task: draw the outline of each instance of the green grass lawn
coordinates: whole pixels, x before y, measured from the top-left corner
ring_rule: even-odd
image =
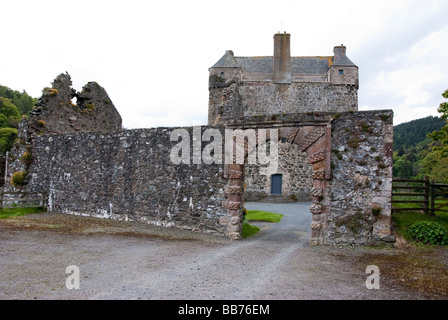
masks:
[[[393,213],[392,218],[394,225],[397,230],[398,234],[404,237],[408,242],[413,240],[409,231],[409,227],[414,223],[420,221],[431,221],[439,223],[448,229],[448,212],[435,211],[435,216],[426,215],[420,212],[407,211],[405,212],[399,212]],[[392,205],[395,208],[413,207],[413,205],[417,209],[422,206],[418,204],[407,204],[397,203]],[[443,207],[448,210],[448,202],[445,198],[445,200],[437,200],[435,204],[447,204],[447,207]]]
[[[245,238],[252,236],[257,233],[261,229],[256,226],[249,224],[249,221],[263,221],[277,223],[282,219],[283,215],[264,211],[248,210],[245,219],[243,223],[242,232],[242,237]]]
[[[283,216],[284,215],[263,211],[252,210],[248,211],[246,216],[246,220],[251,221],[261,221],[272,222],[276,223],[280,222]]]
[[[45,212],[45,209],[41,207],[30,207],[28,208],[9,208],[0,210],[0,219],[4,219],[21,216],[36,213],[40,213]]]

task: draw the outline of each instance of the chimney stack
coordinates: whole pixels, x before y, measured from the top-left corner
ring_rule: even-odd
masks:
[[[284,33],[278,33],[274,35],[274,55],[273,82],[280,84],[291,84],[292,80],[291,70],[290,39],[290,34]]]
[[[342,43],[340,46],[335,46],[334,49],[334,60],[337,61],[341,60],[342,59],[346,56],[346,45],[345,47]]]

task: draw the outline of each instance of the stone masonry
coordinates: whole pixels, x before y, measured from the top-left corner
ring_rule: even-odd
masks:
[[[283,174],[283,196],[292,200],[311,200],[311,245],[342,244],[366,244],[379,241],[393,241],[391,219],[393,117],[391,110],[357,112],[358,67],[347,58],[345,46],[336,46],[332,57],[289,57],[289,34],[274,35],[275,44],[274,57],[235,57],[230,50],[210,69],[209,88],[209,124],[201,127],[157,128],[126,130],[121,129],[121,118],[104,89],[94,82],[88,83],[79,94],[71,88],[71,80],[68,74],[59,75],[50,88],[45,88],[37,106],[29,118],[20,124],[20,139],[10,153],[6,170],[8,179],[16,172],[26,172],[25,184],[18,186],[7,180],[4,189],[48,192],[48,211],[143,222],[163,227],[172,227],[240,239],[244,212],[244,202],[251,197],[260,197],[267,193],[272,174]],[[203,153],[212,141],[203,137],[212,132],[224,138],[227,130],[254,130],[267,129],[276,131],[278,135],[271,134],[266,141],[279,137],[279,164],[276,171],[267,171],[262,167],[247,164],[248,147],[245,155],[246,163],[198,162],[190,157]],[[188,148],[188,163],[174,164],[170,155],[181,136],[172,136],[175,129],[182,129],[192,138],[197,132],[203,138],[193,138]],[[223,139],[214,152],[225,154],[226,149]]]
[[[156,128],[152,129],[124,130],[107,132],[71,133],[36,137],[33,146],[34,160],[29,172],[30,178],[28,191],[48,190],[49,194],[48,203],[51,212],[85,215],[131,221],[138,221],[165,227],[175,227],[224,235],[226,230],[220,219],[226,213],[222,206],[225,199],[224,187],[227,182],[223,177],[222,165],[202,165],[172,164],[170,160],[170,151],[174,144],[169,138],[174,128]]]
[[[274,34],[274,55],[270,57],[238,57],[229,49],[223,57],[209,69],[209,125],[223,124],[229,119],[237,117],[262,117],[269,114],[274,121],[276,116],[298,113],[331,112],[356,112],[358,108],[358,67],[346,56],[346,46],[334,46],[334,56],[298,57],[291,57],[290,48],[290,34]],[[288,147],[282,144],[278,171],[259,174],[257,166],[246,166],[245,171],[248,200],[259,200],[271,197],[271,177],[276,174],[282,174],[282,198],[284,202],[293,200],[306,201],[310,199],[311,175],[307,172],[309,165],[292,146]],[[289,148],[288,155],[282,150]],[[291,166],[291,161],[296,164]]]

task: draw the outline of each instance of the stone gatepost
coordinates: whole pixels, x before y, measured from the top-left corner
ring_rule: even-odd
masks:
[[[227,215],[221,218],[221,224],[227,225],[226,236],[233,241],[241,238],[242,225],[243,219],[244,189],[243,166],[238,164],[225,164],[224,176],[228,178],[228,182],[225,188],[225,193],[226,199],[223,205],[227,212]]]

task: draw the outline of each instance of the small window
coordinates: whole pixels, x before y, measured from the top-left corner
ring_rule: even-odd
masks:
[[[224,77],[224,72],[221,72],[220,76],[223,77]]]
[[[286,143],[286,138],[281,138],[281,143]]]
[[[339,75],[344,75],[344,70],[339,70]]]

